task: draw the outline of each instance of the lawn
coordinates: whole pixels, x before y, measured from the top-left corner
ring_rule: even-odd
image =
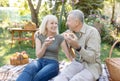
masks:
[[[0,66],[1,66],[5,64],[9,64],[9,60],[10,56],[16,52],[20,52],[25,50],[29,55],[30,58],[36,58],[35,53],[35,48],[32,48],[32,42],[30,41],[22,41],[21,44],[18,44],[18,42],[15,42],[11,48],[11,43],[10,45],[11,41],[11,35],[9,31],[8,32],[7,28],[0,28],[0,63],[1,61]],[[109,45],[106,43],[101,43],[101,59],[103,63],[106,57],[107,59],[111,45]],[[113,56],[115,56],[119,57],[120,56],[120,52],[119,48],[115,48],[113,51]],[[66,58],[62,51],[60,51],[59,58],[59,60],[66,60]]]

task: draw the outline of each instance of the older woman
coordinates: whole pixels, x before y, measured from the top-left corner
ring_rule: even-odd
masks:
[[[18,78],[17,81],[47,81],[52,78],[56,76],[57,75],[59,71],[58,54],[60,46],[62,47],[67,57],[71,60],[72,60],[72,58],[69,54],[69,52],[66,45],[64,38],[64,37],[58,34],[58,21],[56,17],[57,16],[52,15],[49,15],[45,16],[40,26],[40,30],[36,32],[35,36],[36,50],[36,54],[37,58],[39,59],[27,65],[23,72],[22,73]]]

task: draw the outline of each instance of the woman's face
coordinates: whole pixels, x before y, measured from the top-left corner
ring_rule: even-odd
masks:
[[[54,20],[48,20],[46,27],[47,27],[47,31],[52,33],[56,33],[58,28],[58,22]]]

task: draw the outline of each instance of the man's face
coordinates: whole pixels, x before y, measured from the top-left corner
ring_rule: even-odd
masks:
[[[76,26],[77,21],[76,20],[72,14],[68,15],[66,24],[71,31],[75,31],[74,30]]]

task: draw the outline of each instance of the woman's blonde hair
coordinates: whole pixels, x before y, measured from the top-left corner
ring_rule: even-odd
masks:
[[[44,17],[41,24],[39,28],[39,33],[45,35],[47,34],[46,26],[48,21],[51,20],[53,20],[58,22],[58,20],[56,16],[52,15],[48,15]],[[58,28],[57,26],[56,33],[56,34],[60,33],[58,32]]]

